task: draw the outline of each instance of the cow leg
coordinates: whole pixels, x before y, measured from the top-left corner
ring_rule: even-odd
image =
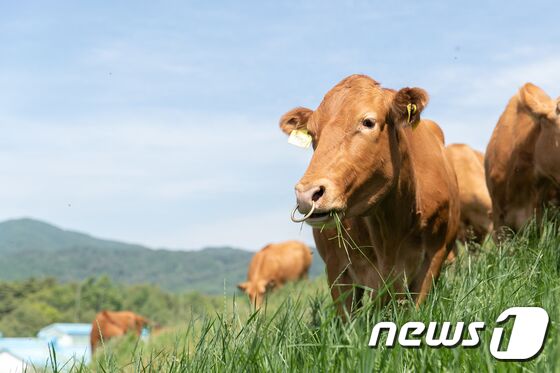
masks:
[[[536,209],[536,221],[539,227],[541,226],[545,214],[545,210],[550,207],[559,205],[558,201],[559,197],[559,190],[548,182],[544,181],[537,186]],[[547,217],[550,218],[550,216]]]
[[[331,293],[333,300],[337,306],[337,310],[339,315],[346,319],[354,313],[358,309],[362,306],[362,301],[364,290],[360,288],[355,287],[352,285],[340,285],[334,284],[331,288]]]
[[[331,296],[337,307],[338,314],[346,320],[357,308],[361,306],[364,290],[360,288],[355,287],[347,269],[338,270],[332,269],[332,270],[327,267],[327,272],[328,282],[331,289]]]
[[[438,250],[430,261],[427,257],[424,264],[424,267],[419,275],[420,282],[418,287],[418,283],[413,284],[412,291],[417,293],[416,300],[416,307],[418,308],[421,303],[423,303],[432,287],[433,282],[438,279],[443,264],[448,255],[448,248],[445,246]]]
[[[339,276],[337,282],[330,285],[332,298],[336,305],[339,315],[344,317],[352,312],[353,297],[352,290],[352,285],[346,285],[350,283],[350,279],[345,276]]]
[[[452,264],[456,259],[457,256],[456,252],[457,248],[455,245],[452,250],[450,250],[448,255],[447,256],[447,262],[448,264]]]
[[[354,287],[353,292],[354,290],[353,299],[353,311],[355,311],[361,308],[363,304],[363,298],[365,291],[363,288],[359,287]]]

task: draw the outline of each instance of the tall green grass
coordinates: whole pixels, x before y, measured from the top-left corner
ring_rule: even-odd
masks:
[[[349,322],[342,322],[337,315],[324,278],[288,286],[271,295],[263,308],[257,312],[251,312],[245,296],[224,296],[224,306],[203,318],[189,320],[175,329],[154,337],[148,342],[137,341],[132,335],[120,341],[111,340],[88,367],[82,367],[82,371],[113,372],[261,372],[265,371],[284,372],[302,371],[325,372],[383,371],[394,372],[433,372],[446,371],[473,372],[490,371],[505,372],[516,371],[533,372],[560,371],[560,346],[558,332],[560,284],[560,232],[557,222],[549,221],[538,227],[532,222],[524,232],[496,246],[490,239],[481,246],[460,247],[457,260],[445,268],[440,279],[424,304],[417,311],[413,304],[392,301],[382,309],[367,301]],[[484,321],[487,327],[481,334],[482,344],[477,348],[429,348],[424,345],[416,349],[398,347],[386,348],[382,342],[376,350],[367,347],[372,327],[381,320],[394,321],[400,326],[409,321],[462,321],[466,322]],[[544,350],[533,360],[526,362],[499,362],[489,352],[490,339],[497,315],[511,306],[542,306],[548,311],[551,322]]]

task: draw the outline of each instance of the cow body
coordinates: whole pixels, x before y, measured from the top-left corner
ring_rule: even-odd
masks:
[[[509,101],[494,130],[486,151],[485,165],[487,185],[492,199],[494,227],[498,231],[505,227],[518,232],[535,213],[540,217],[545,206],[551,204],[558,206],[560,197],[560,99],[552,100],[543,90],[528,82]]]
[[[300,128],[306,128],[313,138],[314,153],[307,171],[296,187],[296,195],[300,212],[305,215],[313,208],[314,212],[307,222],[314,227],[313,233],[318,250],[326,264],[328,281],[341,315],[360,304],[364,287],[373,289],[373,297],[385,284],[389,284],[402,298],[407,288],[415,295],[417,304],[424,300],[454,242],[459,222],[459,202],[456,176],[445,155],[442,130],[432,121],[420,121],[419,115],[428,100],[426,92],[417,88],[406,88],[397,92],[382,88],[370,77],[354,75],[345,79],[327,93],[317,110],[297,108],[285,114],[279,123],[285,134]],[[342,216],[343,238],[352,243],[351,247],[340,245],[339,233],[333,225],[333,213]],[[354,296],[342,296],[353,291]],[[385,295],[381,302],[389,300]]]
[[[140,336],[143,329],[148,324],[148,320],[141,316],[129,311],[119,311],[115,312],[111,311],[102,311],[97,314],[92,324],[92,329],[90,337],[92,355],[100,342],[106,343],[109,339],[127,334],[128,332],[132,332],[139,336]]]
[[[491,200],[486,184],[484,168],[484,155],[465,144],[451,144],[446,147],[446,153],[448,158],[453,166],[457,176],[459,191],[461,210],[461,217],[459,230],[457,238],[462,241],[470,239],[480,243],[491,232],[492,228],[491,211],[492,207]]]
[[[298,280],[307,277],[308,271],[312,261],[312,254],[308,246],[301,242],[297,241],[288,241],[280,243],[269,244],[255,254],[250,263],[247,277],[247,281],[238,285],[239,289],[247,293],[253,305],[260,306],[266,292],[282,286],[285,282]]]

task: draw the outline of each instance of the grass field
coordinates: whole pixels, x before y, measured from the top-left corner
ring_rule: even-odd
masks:
[[[137,342],[132,335],[121,341],[111,341],[88,367],[73,367],[75,371],[119,372],[123,371],[154,372],[261,372],[265,371],[286,372],[299,371],[336,372],[373,371],[406,372],[458,371],[467,372],[492,371],[504,372],[515,371],[540,372],[560,370],[560,346],[558,334],[560,283],[560,237],[558,223],[548,222],[538,229],[533,223],[521,234],[497,247],[490,241],[472,251],[462,246],[456,261],[447,267],[425,304],[417,311],[413,305],[394,302],[381,309],[370,303],[358,312],[351,322],[343,323],[337,316],[324,278],[289,286],[271,296],[265,308],[257,313],[251,313],[245,297],[223,297],[223,308],[203,319],[185,320],[185,324],[154,337],[148,342]],[[482,344],[477,348],[430,348],[425,346],[415,349],[398,347],[370,349],[368,343],[373,325],[380,320],[395,321],[399,326],[409,321],[462,321],[466,322],[484,321],[487,327],[481,334]],[[547,310],[551,321],[543,352],[529,362],[499,362],[489,352],[490,339],[497,315],[511,306],[541,306]]]

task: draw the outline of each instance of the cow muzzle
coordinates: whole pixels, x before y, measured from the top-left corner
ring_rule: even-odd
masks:
[[[315,210],[315,202],[312,202],[312,206],[309,212],[302,217],[301,218],[297,218],[295,215],[297,210],[298,212],[299,208],[299,204],[298,203],[292,212],[291,216],[291,220],[296,223],[304,222],[312,216]]]
[[[309,211],[305,213],[301,212],[299,204],[293,209],[291,216],[291,220],[296,223],[306,222],[312,226],[323,226],[331,221],[333,217],[334,211],[321,212],[317,212],[316,205],[313,200],[311,207]],[[298,211],[304,215],[301,217],[296,217],[296,212]]]
[[[320,184],[305,188],[301,183],[296,186],[296,194],[297,204],[291,215],[291,220],[297,223],[304,222],[311,224],[309,225],[323,224],[330,220],[333,216],[332,211],[324,206],[325,200],[326,187],[324,186],[329,184],[325,182]],[[298,211],[304,216],[300,217],[296,217],[296,212]]]

